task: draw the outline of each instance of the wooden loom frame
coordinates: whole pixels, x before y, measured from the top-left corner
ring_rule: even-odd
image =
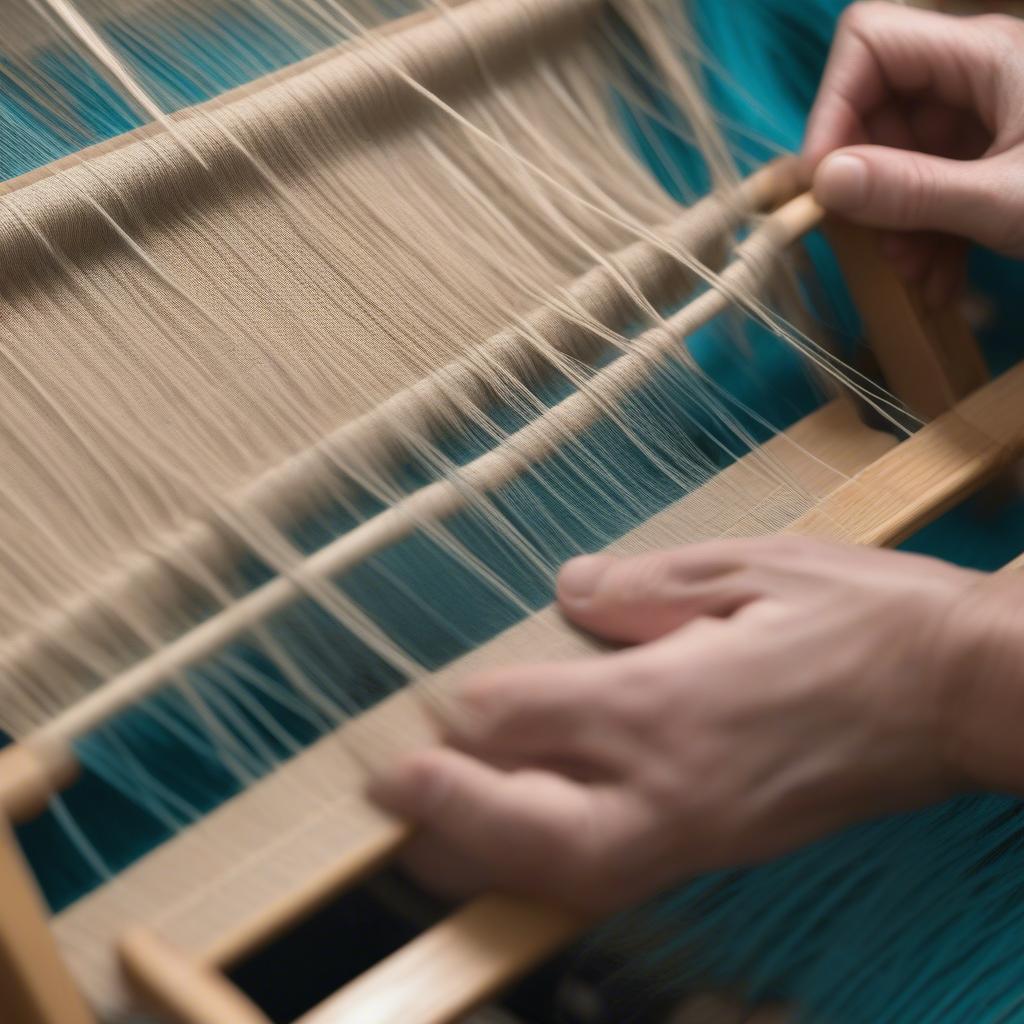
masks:
[[[904,286],[880,258],[873,233],[835,222],[828,231],[887,382],[912,410],[933,421],[908,440],[882,455],[793,524],[789,532],[875,545],[895,544],[998,472],[1024,451],[1024,363],[989,384],[977,346],[961,322],[947,310],[939,317],[925,310],[911,289]],[[587,924],[570,914],[511,897],[491,895],[466,905],[302,1018],[301,1024],[386,1024],[442,1024],[473,1008],[577,934]],[[150,931],[127,933],[121,948],[123,966],[138,987],[184,1024],[267,1024],[264,1015],[228,981],[222,971],[391,858],[407,836],[406,828],[396,824],[362,834],[325,876],[307,880],[282,904],[261,908],[248,923],[200,954],[172,947]],[[9,1013],[11,1024],[95,1024],[95,1019],[59,956],[37,888],[10,827],[35,815],[74,775],[74,765],[40,766],[29,749],[17,746],[0,753],[0,1007]],[[797,238],[817,224],[821,211],[804,196],[780,214],[796,219],[790,233]],[[811,418],[802,425],[805,432],[819,429]]]
[[[951,317],[962,348],[951,353],[945,340],[929,329],[918,300],[878,258],[865,258],[875,247],[873,233],[836,223],[829,232],[853,293],[887,297],[877,305],[860,304],[865,330],[883,367],[907,367],[909,354],[926,371],[915,378],[914,408],[942,411],[934,421],[878,459],[793,524],[789,532],[826,538],[841,535],[872,546],[896,543],[991,478],[1024,451],[1024,363],[975,390],[981,358],[971,336]],[[473,1008],[577,934],[586,924],[572,915],[508,896],[494,895],[475,900],[352,983],[302,1020],[303,1024],[394,1021],[442,1024]],[[62,782],[38,773],[26,751],[15,746],[0,755],[0,923],[0,1005],[13,1015],[10,1024],[94,1024],[95,1020],[63,964],[47,926],[41,899],[9,827],[36,814]],[[224,938],[218,949],[201,959],[170,947],[151,932],[127,934],[122,950],[124,966],[139,987],[184,1024],[266,1024],[266,1017],[224,977],[223,970],[389,859],[404,840],[406,831],[398,825],[368,837],[341,859],[330,879],[316,879],[299,888],[289,906],[264,908],[242,932]]]

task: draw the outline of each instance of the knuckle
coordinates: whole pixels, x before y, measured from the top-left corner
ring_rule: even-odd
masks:
[[[664,668],[661,662],[650,656],[650,652],[638,649],[636,653],[630,652],[628,656],[622,657],[617,668],[617,685],[605,688],[601,696],[602,709],[621,717],[639,706],[636,698],[637,694],[649,689],[664,676]]]
[[[855,31],[862,22],[864,17],[864,9],[866,5],[866,0],[859,0],[861,1],[849,5],[842,12],[837,23],[839,31]]]
[[[469,725],[478,730],[490,731],[501,728],[504,723],[515,714],[522,702],[516,688],[500,677],[483,676],[472,679],[463,685],[459,693],[459,707],[469,718]]]
[[[499,669],[478,673],[468,677],[463,681],[460,690],[462,700],[476,706],[485,707],[505,702],[509,697],[517,692],[516,681],[505,670]]]
[[[889,5],[873,0],[859,0],[844,9],[838,23],[839,30],[860,34],[871,29],[879,16],[888,13],[884,9]]]
[[[741,561],[750,541],[738,538],[720,538],[704,541],[662,553],[658,570],[661,574],[662,590],[678,591],[682,587],[706,575],[709,567]]]
[[[1019,257],[1024,254],[1024,190],[1018,182],[1015,170],[1008,173],[997,173],[993,167],[992,172],[982,178],[977,184],[978,222],[991,225],[990,236],[979,240],[998,251]]]
[[[934,200],[940,190],[935,171],[930,161],[916,160],[906,160],[902,173],[902,181],[897,189],[892,192],[897,217],[908,225],[924,225],[928,214],[934,207]]]
[[[617,736],[647,741],[657,730],[666,711],[659,697],[659,688],[651,683],[652,675],[645,675],[641,681],[628,684],[621,690],[606,697],[600,711],[605,721]]]
[[[408,756],[388,781],[387,791],[397,797],[404,811],[408,814],[409,808],[405,806],[413,799],[418,809],[423,810],[426,806],[421,798],[423,794],[432,794],[437,797],[431,810],[437,810],[446,791],[444,784],[446,776],[446,766],[429,750]]]
[[[1024,190],[1018,182],[1016,169],[1010,160],[997,157],[981,162],[971,188],[971,201],[977,230],[975,234],[976,240],[998,251],[1015,256],[1024,255]]]
[[[608,894],[609,882],[623,874],[630,848],[621,838],[615,836],[595,815],[591,814],[577,823],[564,848],[567,860],[572,866],[572,874],[577,893],[591,903]]]

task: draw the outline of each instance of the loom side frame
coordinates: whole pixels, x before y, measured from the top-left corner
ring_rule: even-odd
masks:
[[[872,465],[799,520],[788,532],[823,537],[837,536],[877,546],[896,542],[1006,466],[1024,448],[1024,413],[1017,399],[1024,388],[1024,363],[954,405],[976,367],[976,348],[951,361],[934,356],[935,372],[917,382],[913,407],[952,409]],[[472,1008],[518,974],[571,938],[586,923],[568,914],[493,894],[470,904],[362,976],[302,1018],[300,1024],[334,1024],[343,1020],[357,1024],[393,1019],[422,1024],[441,1024]],[[38,895],[8,828],[0,843],[0,886],[7,896],[0,914],[0,962],[10,968],[9,992],[19,992],[24,1008],[14,1024],[90,1024],[94,1021],[61,962]],[[146,989],[189,1024],[262,1024],[266,1019],[239,994],[225,988],[215,969],[266,939],[265,927],[256,927],[247,935],[230,936],[217,956],[191,959],[142,931],[127,936],[122,951],[126,970]],[[909,336],[920,339],[934,355],[950,351],[924,321],[919,301],[891,275],[885,287],[900,300],[883,311],[886,329],[882,334],[869,309],[864,320],[883,366]],[[349,859],[334,884],[349,884],[387,856],[402,840],[401,830],[386,835],[372,855]],[[874,259],[845,258],[845,268],[853,295],[886,273]],[[19,776],[18,799],[2,803],[6,818],[23,817],[38,803],[39,791],[26,786],[24,774]],[[29,935],[35,954],[27,964],[16,954]],[[184,1006],[179,993],[193,985],[199,1002]],[[890,499],[879,517],[879,493]],[[447,982],[437,985],[438,967],[446,974]],[[398,1016],[381,1018],[382,1006]],[[961,343],[970,337],[957,327]],[[509,942],[495,941],[505,931]]]

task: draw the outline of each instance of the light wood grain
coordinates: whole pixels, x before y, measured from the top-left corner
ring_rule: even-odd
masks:
[[[121,948],[121,959],[126,973],[155,1007],[177,1020],[186,1021],[190,1024],[270,1024],[269,1019],[220,973],[199,962],[188,958],[150,932],[143,930],[127,934]]]
[[[966,399],[866,469],[858,477],[837,490],[793,525],[791,532],[834,540],[879,546],[895,544],[926,524],[1021,456],[1024,445],[1024,364],[1019,365]]]
[[[878,232],[835,218],[829,218],[825,231],[842,269],[848,288],[861,316],[863,328],[888,385],[916,416],[929,419],[949,410],[956,402],[984,384],[989,377],[981,351],[959,310],[952,304],[933,310],[924,305],[917,290],[898,277],[880,249]]]
[[[521,899],[489,894],[471,903],[448,918],[444,927],[424,933],[389,958],[375,966],[301,1018],[298,1024],[381,1024],[385,1022],[416,1022],[420,1024],[446,1024],[474,1008],[576,935],[586,923],[570,914]]]
[[[25,863],[12,832],[0,816],[0,1019],[6,1024],[97,1024],[60,959],[54,937],[47,925],[42,899]]]

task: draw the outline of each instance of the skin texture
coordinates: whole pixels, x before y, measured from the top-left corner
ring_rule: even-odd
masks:
[[[887,237],[888,254],[907,279],[921,281],[926,302],[939,306],[954,297],[964,287],[966,240],[1024,259],[1024,22],[1008,16],[952,17],[886,3],[858,3],[847,9],[841,20],[805,138],[803,161],[817,199],[827,208],[865,225],[894,230]]]
[[[593,555],[567,563],[559,577],[558,601],[569,621],[620,648],[582,661],[517,666],[465,681],[458,714],[444,726],[448,746],[415,754],[372,782],[370,794],[385,807],[421,826],[408,858],[409,867],[432,887],[455,895],[490,885],[601,913],[634,903],[689,875],[770,858],[860,819],[924,804],[966,789],[985,787],[1024,792],[1024,756],[1015,725],[1024,719],[1024,586],[1017,580],[994,579],[919,556],[777,538],[722,541],[624,559]],[[1024,27],[1004,18],[951,19],[875,3],[855,5],[844,17],[808,130],[804,160],[819,200],[855,220],[905,231],[893,247],[904,270],[945,301],[961,275],[964,245],[941,234],[949,231],[1024,257]]]
[[[418,753],[373,783],[373,793],[385,806],[423,826],[407,863],[436,889],[459,895],[486,885],[540,896],[600,914],[642,899],[681,878],[721,866],[757,862],[865,817],[933,801],[974,784],[975,775],[1024,779],[1011,728],[1000,764],[983,714],[978,735],[964,727],[976,702],[974,667],[990,664],[984,683],[1024,696],[1024,647],[1012,626],[995,628],[988,585],[988,578],[929,558],[782,538],[717,542],[625,559],[593,555],[568,562],[560,575],[558,597],[563,613],[582,629],[626,647],[586,660],[512,667],[465,681],[460,719],[447,725],[448,748]]]

